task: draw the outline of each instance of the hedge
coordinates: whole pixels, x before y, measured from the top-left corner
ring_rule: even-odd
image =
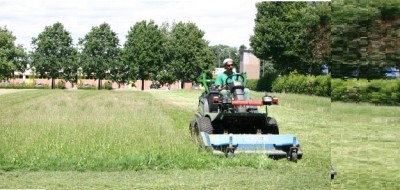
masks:
[[[291,93],[304,94],[320,96],[325,96],[329,97],[331,94],[331,75],[312,76],[314,75],[302,75],[295,73],[291,73],[288,75],[279,77],[273,82],[272,87],[272,92],[278,92],[283,93],[281,92]]]
[[[387,80],[383,79],[377,80],[373,80],[369,81],[365,79],[356,80],[356,79],[347,80],[337,79],[332,79],[332,95],[331,97],[332,101],[358,102],[366,102],[375,104],[392,105],[400,105],[400,79],[394,80]]]
[[[47,85],[42,85],[38,86],[40,85],[29,84],[21,83],[17,84],[9,83],[5,84],[4,82],[4,84],[0,84],[0,88],[5,89],[47,89],[51,88]]]
[[[278,74],[276,73],[266,73],[259,79],[252,79],[248,80],[247,87],[248,88],[251,90],[258,91],[271,92],[272,90],[272,85],[274,81],[278,78]]]

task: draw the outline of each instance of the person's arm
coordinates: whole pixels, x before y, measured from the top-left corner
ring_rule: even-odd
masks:
[[[222,73],[218,75],[215,81],[215,85],[217,86],[218,91],[220,91],[227,88],[225,87],[227,86],[223,85],[224,83]]]

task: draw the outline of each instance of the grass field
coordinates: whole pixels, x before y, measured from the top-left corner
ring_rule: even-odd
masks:
[[[398,148],[400,144],[400,107],[373,106],[366,104],[358,104],[332,103],[332,125],[331,129],[332,143],[332,159],[339,173],[338,178],[332,182],[332,188],[337,189],[400,189],[400,185],[399,181],[400,177],[400,151]]]
[[[272,160],[262,155],[238,155],[232,159],[212,155],[208,152],[199,149],[191,140],[188,131],[189,122],[194,116],[200,91],[101,91],[23,90],[0,95],[0,134],[0,188],[93,189],[105,188],[118,189],[142,188],[149,189],[185,189],[190,188],[203,189],[207,188],[214,189],[328,189],[333,188],[351,189],[369,187],[399,188],[394,182],[399,178],[397,173],[390,173],[397,169],[398,153],[395,146],[399,141],[394,138],[399,131],[399,122],[400,108],[382,107],[384,114],[379,111],[381,107],[371,107],[377,111],[369,112],[370,106],[342,104],[335,103],[331,105],[330,99],[300,95],[276,94],[280,99],[280,106],[270,107],[270,114],[277,119],[282,134],[297,134],[305,156],[296,164],[285,160]],[[340,175],[332,183],[329,178],[330,154]],[[374,175],[370,177],[367,169],[361,166],[378,163],[391,167],[387,170],[375,165]],[[264,94],[252,92],[252,96],[256,99],[261,98]],[[386,129],[379,129],[379,122],[385,122]],[[368,151],[371,147],[377,154]]]

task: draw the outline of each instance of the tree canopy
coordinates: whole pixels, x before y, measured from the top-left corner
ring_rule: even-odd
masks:
[[[84,38],[79,39],[79,45],[82,48],[81,53],[80,63],[86,76],[93,77],[98,80],[98,87],[100,90],[101,84],[101,80],[105,79],[110,70],[113,66],[117,65],[120,60],[120,55],[119,40],[116,33],[112,31],[110,25],[106,23],[101,24],[101,25],[93,27],[92,28],[89,33],[86,34]]]
[[[400,40],[399,36],[400,30],[400,2],[395,0],[383,1],[382,0],[361,2],[353,0],[347,1],[334,1],[332,5],[332,21],[333,25],[332,30],[332,65],[333,69],[332,76],[336,78],[346,77],[369,78],[367,79],[380,78],[384,77],[383,68],[388,67],[395,67],[400,68]]]
[[[276,69],[283,74],[296,70],[301,73],[320,74],[320,68],[322,64],[328,64],[330,55],[330,29],[330,8],[328,3],[324,2],[313,3],[305,2],[261,2],[256,4],[257,12],[255,21],[254,34],[250,38],[250,44],[254,51],[254,54],[261,59],[273,62]]]
[[[211,46],[211,49],[216,60],[214,66],[217,67],[223,67],[223,63],[222,63],[224,59],[229,58],[233,59],[235,65],[238,69],[237,65],[238,66],[240,62],[238,51],[240,51],[235,47],[231,47],[226,45],[221,44],[217,45]]]
[[[17,46],[15,43],[16,37],[5,27],[0,27],[0,80],[6,80],[14,76],[14,71],[18,71],[25,72],[25,67],[20,66],[26,64],[27,58],[27,56],[22,46],[20,45]]]
[[[171,71],[176,76],[174,77],[184,82],[191,81],[195,81],[200,75],[203,70],[210,70],[215,62],[215,59],[209,46],[207,41],[203,39],[205,33],[197,27],[196,24],[190,22],[188,23],[178,22],[180,23],[174,23],[171,29],[170,35],[168,43],[168,50],[171,54],[171,60],[170,65]]]
[[[44,30],[37,37],[32,39],[33,51],[31,55],[36,72],[40,73],[40,75],[45,76],[52,79],[52,88],[54,88],[54,79],[62,76],[63,69],[68,70],[66,69],[76,62],[76,51],[73,46],[72,42],[72,38],[69,32],[65,30],[63,24],[57,22],[50,26],[46,26]]]
[[[165,50],[166,36],[156,24],[152,20],[148,22],[146,21],[137,22],[134,26],[133,25],[127,35],[127,39],[124,45],[123,52],[123,59],[129,66],[132,79],[142,79],[142,91],[144,88],[144,80],[148,80],[150,79],[155,80],[157,76],[162,69],[164,64],[167,64],[164,60]]]

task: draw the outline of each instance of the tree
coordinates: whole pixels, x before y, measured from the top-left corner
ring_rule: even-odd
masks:
[[[382,0],[361,2],[353,0],[347,1],[335,1],[332,5],[332,66],[332,77],[337,78],[345,77],[368,78],[366,79],[381,78],[384,76],[383,68],[395,66],[400,67],[400,46],[395,44],[400,44],[399,36],[400,28],[399,30],[400,17],[400,2],[395,0],[381,1]]]
[[[105,79],[107,74],[113,66],[117,65],[119,61],[120,50],[119,45],[119,40],[116,33],[112,31],[110,25],[104,23],[98,26],[92,27],[91,31],[83,38],[79,39],[79,45],[82,48],[80,62],[82,66],[84,73],[88,76],[92,76],[96,79],[98,79],[98,89],[102,88],[101,87],[101,80]]]
[[[141,90],[144,90],[144,81],[150,79],[155,80],[157,76],[163,67],[165,50],[164,45],[166,41],[166,37],[157,25],[152,20],[148,22],[146,21],[137,22],[135,25],[131,27],[128,33],[126,41],[123,48],[123,58],[124,62],[128,63],[130,68],[131,78],[136,80],[136,78],[142,80],[142,85]]]
[[[115,64],[116,65],[111,66],[109,76],[109,80],[110,78],[113,82],[117,82],[118,84],[118,88],[120,88],[121,83],[126,83],[129,81],[130,75],[129,76],[130,71],[129,64],[123,61],[120,61]],[[122,56],[121,54],[120,56]]]
[[[297,18],[294,17],[294,12],[302,7],[306,6],[306,3],[300,2],[261,2],[256,4],[257,12],[255,21],[254,34],[250,38],[250,45],[253,49],[256,56],[261,59],[267,60],[271,57],[277,70],[287,73],[295,69],[300,60],[299,56],[293,49],[296,38],[299,31],[299,24],[295,22]]]
[[[319,74],[321,71],[321,65],[330,63],[330,7],[329,3],[323,2],[316,3],[314,2],[261,2],[256,4],[257,9],[257,13],[255,21],[254,35],[250,37],[250,44],[253,49],[256,56],[263,60],[268,60],[272,62],[275,68],[281,73],[286,74],[296,70],[300,73],[307,74]]]
[[[186,23],[180,22],[173,25],[170,34],[168,50],[171,54],[171,67],[172,71],[176,77],[182,81],[182,88],[185,82],[192,81],[196,80],[203,70],[208,70],[212,69],[213,62],[215,64],[215,59],[209,46],[207,41],[203,39],[205,33],[199,29],[194,23]]]
[[[52,79],[51,86],[52,90],[54,87],[55,79],[61,76],[63,69],[74,63],[76,55],[76,51],[73,47],[72,38],[69,32],[65,30],[63,24],[57,22],[50,26],[46,26],[43,32],[39,33],[38,37],[32,39],[33,49],[31,56],[33,60],[33,65],[38,73],[42,76],[45,76]]]
[[[168,22],[164,22],[160,27],[160,29],[166,38],[167,42],[163,44],[165,49],[163,62],[162,67],[160,71],[157,76],[157,80],[161,85],[165,85],[165,84],[169,85],[173,83],[178,80],[173,72],[174,72],[174,69],[172,63],[173,56],[173,52],[169,51],[173,49],[172,47],[172,43],[170,43],[172,39],[171,30],[171,26]]]
[[[297,45],[296,49],[299,53],[300,57],[302,63],[306,63],[305,65],[308,69],[308,73],[317,74],[321,74],[321,65],[328,65],[331,61],[331,7],[330,3],[324,2],[320,2],[318,3],[314,3],[303,8],[298,11],[299,22],[303,27],[300,31],[299,35],[300,37],[295,45]]]
[[[69,81],[71,84],[72,88],[74,88],[74,84],[78,82],[78,77],[79,61],[79,57],[78,50],[75,48],[72,49],[73,58],[67,64],[63,64],[62,66],[62,70],[61,75],[60,77],[66,81]]]
[[[238,49],[235,47],[231,47],[227,45],[224,45],[220,44],[218,45],[212,46],[210,47],[213,53],[213,56],[217,59],[216,64],[213,65],[216,67],[223,67],[223,65],[222,63],[224,59],[229,58],[233,59],[234,63],[236,66],[240,63],[240,61],[238,53]],[[239,67],[235,67],[237,68]]]
[[[29,60],[29,56],[27,52],[24,49],[22,45],[18,45],[15,49],[15,55],[14,60],[15,66],[15,70],[21,72],[21,73],[25,73],[26,70],[31,69],[30,63]]]
[[[0,26],[0,80],[7,80],[12,77],[13,77],[14,73],[14,71],[19,69],[21,65],[25,63],[26,58],[26,54],[22,46],[21,45],[17,46],[15,44],[16,37],[5,27],[1,28]]]

